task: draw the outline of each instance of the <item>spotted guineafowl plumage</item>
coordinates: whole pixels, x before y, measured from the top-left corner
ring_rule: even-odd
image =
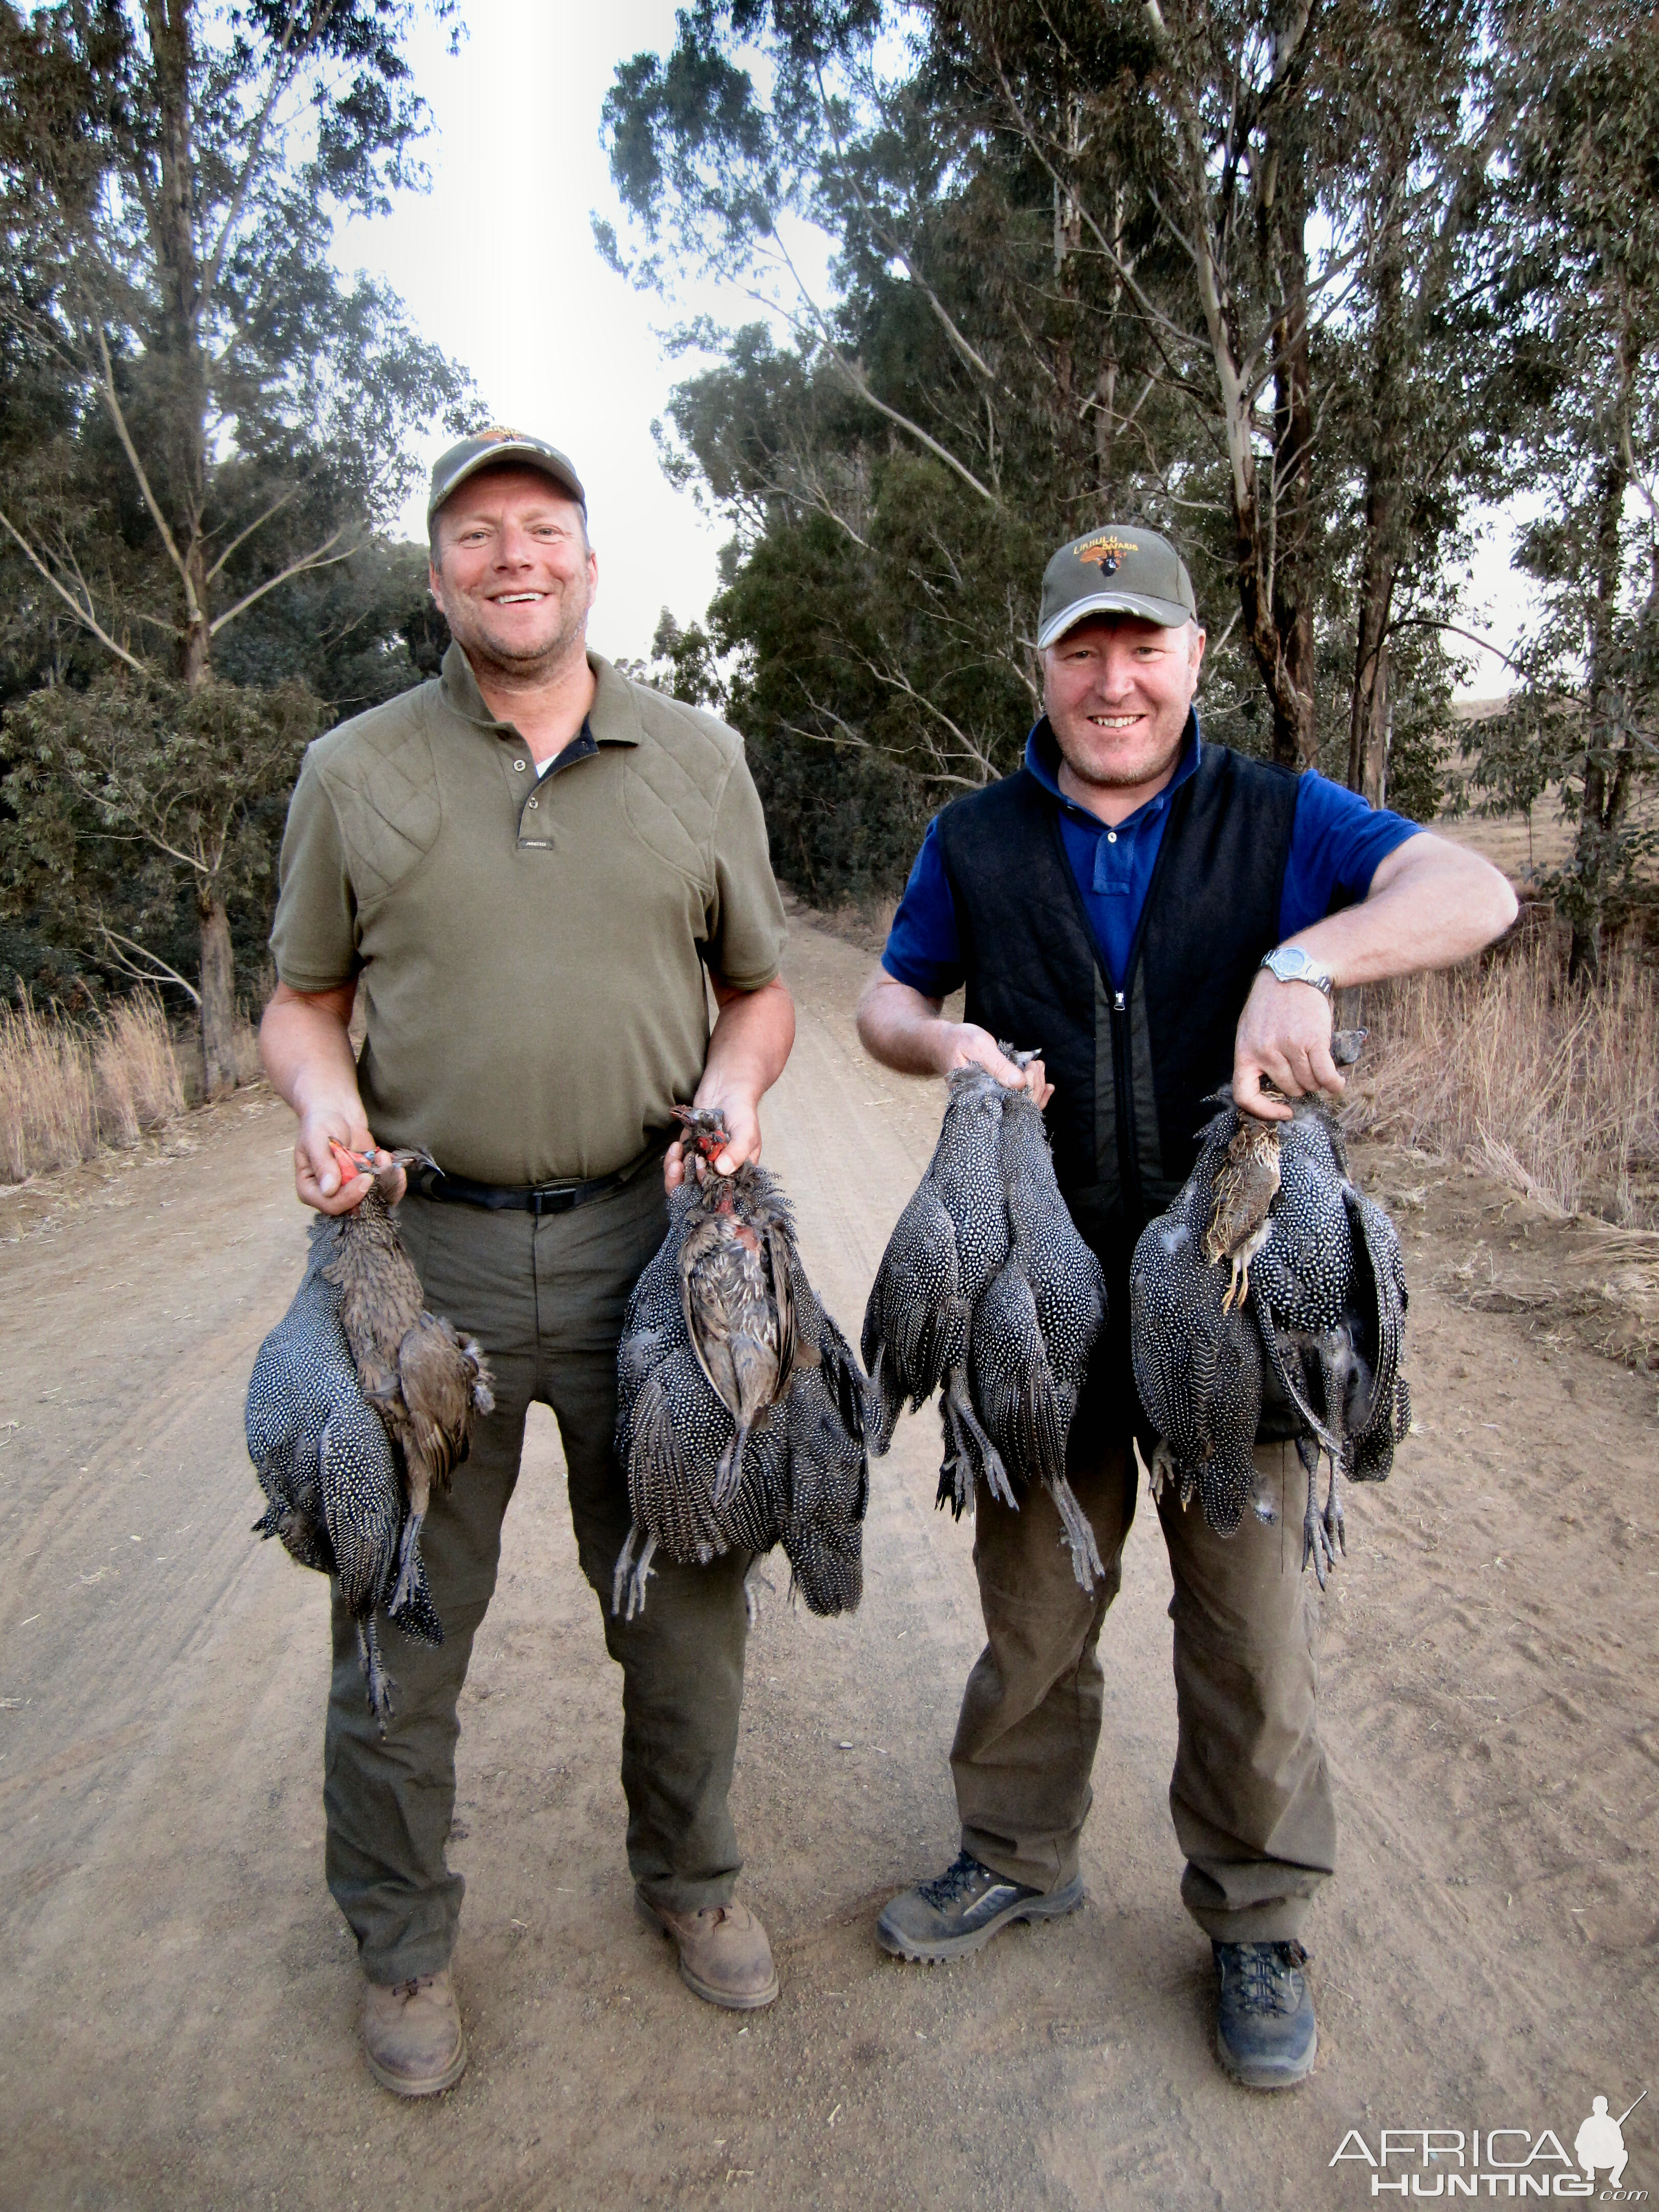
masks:
[[[781,1541],[802,1597],[815,1613],[850,1611],[861,1596],[861,1526],[867,1501],[866,1431],[871,1425],[864,1376],[804,1273],[787,1201],[769,1175],[750,1163],[723,1178],[711,1166],[727,1139],[718,1116],[698,1109],[681,1112],[695,1142],[690,1172],[669,1200],[670,1231],[630,1294],[619,1347],[617,1449],[628,1478],[634,1525],[616,1569],[612,1608],[631,1619],[644,1605],[653,1557],[659,1546],[678,1562],[705,1564],[732,1549],[760,1555]]]
[[[410,1509],[403,1524],[399,1576],[392,1602],[394,1613],[411,1595],[419,1571],[419,1538],[433,1490],[447,1491],[455,1467],[467,1458],[473,1419],[495,1408],[490,1375],[477,1342],[459,1334],[448,1320],[428,1312],[420,1279],[398,1237],[391,1200],[398,1167],[435,1165],[426,1154],[409,1151],[360,1158],[337,1146],[337,1157],[348,1177],[367,1170],[374,1177],[361,1203],[343,1214],[319,1217],[313,1239],[326,1253],[325,1273],[340,1291],[339,1317],[364,1395],[383,1420],[402,1465]]]
[[[938,1501],[961,1515],[980,1480],[1004,1504],[1018,1505],[1014,1486],[1041,1482],[1055,1499],[1079,1583],[1090,1589],[1103,1571],[1094,1537],[1066,1477],[1066,1443],[1091,1353],[1104,1319],[1106,1291],[1100,1264],[1079,1234],[1058,1191],[1041,1112],[1028,1091],[1006,1088],[982,1067],[954,1070],[941,1133],[927,1170],[890,1237],[866,1311],[862,1346],[878,1410],[880,1449],[887,1448],[899,1412],[940,1390],[944,1452]]]
[[[1325,1105],[1299,1098],[1288,1121],[1250,1127],[1229,1102],[1204,1132],[1194,1171],[1168,1212],[1147,1226],[1137,1246],[1131,1271],[1132,1353],[1141,1405],[1156,1433],[1153,1480],[1174,1479],[1184,1503],[1196,1487],[1210,1524],[1222,1535],[1235,1531],[1255,1481],[1251,1452],[1267,1412],[1269,1433],[1292,1434],[1309,1479],[1303,1550],[1321,1583],[1346,1541],[1339,1480],[1383,1480],[1410,1421],[1409,1396],[1401,1370],[1407,1293],[1398,1238],[1386,1212],[1354,1185],[1341,1135]],[[1241,1141],[1255,1154],[1270,1146],[1274,1153],[1270,1203],[1236,1211]],[[1322,1451],[1330,1465],[1326,1504],[1317,1502],[1317,1465]],[[1358,1044],[1345,1039],[1339,1058],[1351,1060]]]
[[[356,1621],[370,1708],[383,1728],[391,1711],[391,1685],[380,1654],[375,1613],[384,1606],[404,1633],[419,1641],[440,1643],[443,1634],[418,1565],[409,1592],[395,1607],[390,1602],[399,1565],[404,1498],[395,1455],[383,1423],[364,1398],[340,1320],[340,1291],[325,1272],[333,1249],[319,1223],[314,1227],[307,1272],[287,1313],[260,1347],[249,1382],[245,1419],[247,1447],[269,1504],[254,1533],[277,1536],[300,1564],[337,1576],[343,1601]]]

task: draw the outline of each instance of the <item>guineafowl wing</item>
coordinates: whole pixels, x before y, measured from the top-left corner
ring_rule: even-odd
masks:
[[[907,1399],[914,1412],[938,1389],[943,1370],[961,1358],[969,1310],[961,1297],[960,1265],[954,1225],[930,1179],[924,1176],[890,1235],[866,1304],[860,1341],[864,1361],[875,1389],[879,1451],[887,1449],[898,1413]]]
[[[389,1592],[396,1570],[404,1505],[403,1492],[392,1446],[381,1421],[362,1398],[335,1407],[322,1433],[319,1457],[324,1518],[337,1563],[341,1595],[349,1612],[360,1618],[373,1611]]]
[[[787,1400],[787,1419],[791,1479],[787,1515],[781,1525],[782,1542],[801,1595],[812,1613],[825,1617],[855,1609],[862,1593],[862,1524],[869,1500],[867,1457],[862,1440],[849,1431],[830,1387],[828,1371],[803,1365],[798,1370]]]
[[[1348,1310],[1355,1346],[1370,1372],[1370,1386],[1352,1409],[1349,1429],[1358,1443],[1352,1473],[1359,1480],[1381,1480],[1390,1472],[1400,1395],[1404,1386],[1400,1375],[1407,1297],[1399,1239],[1391,1219],[1382,1207],[1348,1183],[1343,1192],[1351,1224],[1354,1269]]]
[[[1017,1255],[1012,1256],[986,1289],[975,1310],[969,1337],[969,1371],[973,1401],[982,1425],[1009,1474],[1025,1482],[1059,1482],[1065,1474],[1065,1431],[1031,1286]]]

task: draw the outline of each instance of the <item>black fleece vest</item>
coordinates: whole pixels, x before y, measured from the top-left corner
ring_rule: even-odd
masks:
[[[1197,771],[1175,793],[1121,994],[1100,959],[1060,830],[1058,802],[1027,769],[952,805],[938,817],[940,847],[955,907],[966,975],[966,1018],[1021,1048],[1040,1048],[1056,1092],[1047,1112],[1059,1183],[1081,1232],[1103,1261],[1115,1315],[1127,1319],[1127,1266],[1141,1227],[1167,1206],[1191,1169],[1209,1095],[1231,1076],[1236,1024],[1263,955],[1275,945],[1298,787],[1295,775],[1206,743]]]

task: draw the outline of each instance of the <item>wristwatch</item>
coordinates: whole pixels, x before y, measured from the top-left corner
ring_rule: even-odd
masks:
[[[1267,953],[1260,964],[1280,981],[1297,981],[1310,984],[1317,989],[1329,1000],[1332,996],[1334,980],[1331,971],[1301,948],[1281,946]]]

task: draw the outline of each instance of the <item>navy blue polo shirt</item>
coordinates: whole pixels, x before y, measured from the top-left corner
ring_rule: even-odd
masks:
[[[1121,823],[1109,826],[1061,793],[1057,781],[1060,754],[1045,716],[1028,738],[1024,765],[1057,800],[1062,840],[1097,948],[1115,988],[1122,989],[1136,933],[1175,793],[1199,769],[1202,743],[1196,711],[1190,712],[1182,757],[1171,782]],[[1421,826],[1394,813],[1373,808],[1362,798],[1312,771],[1301,775],[1279,912],[1279,941],[1367,896],[1376,866]],[[930,999],[943,999],[964,981],[956,912],[933,823],[926,834],[892,925],[882,961],[887,972]]]

